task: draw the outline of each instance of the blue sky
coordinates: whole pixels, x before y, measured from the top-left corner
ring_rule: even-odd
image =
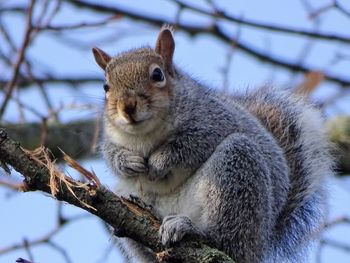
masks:
[[[64,38],[48,33],[43,34],[36,38],[33,46],[26,54],[36,62],[34,67],[37,72],[47,71],[62,75],[82,74],[101,77],[101,85],[86,85],[78,91],[61,85],[56,85],[49,88],[49,95],[57,107],[63,103],[93,103],[97,107],[92,110],[81,109],[67,110],[62,116],[64,121],[97,116],[104,97],[102,86],[103,74],[92,58],[90,47],[96,45],[113,55],[130,48],[148,44],[153,45],[157,35],[157,29],[143,24],[135,24],[125,19],[110,24],[101,29],[90,28],[85,30],[72,31]],[[0,249],[24,238],[33,239],[50,230],[54,223],[56,207],[55,201],[38,193],[12,194],[4,188],[0,188],[0,205],[2,213],[0,217]],[[180,31],[175,33],[176,43],[175,60],[178,66],[184,69],[203,82],[215,87],[222,87],[222,78],[221,69],[225,62],[229,51],[224,44],[204,34],[193,38]],[[239,1],[222,0],[217,2],[226,10],[243,18],[309,29],[313,29],[315,25],[308,17],[300,1],[257,0]],[[111,238],[106,234],[100,223],[92,215],[87,219],[82,219],[65,228],[54,240],[68,250],[73,262],[96,262],[111,242]],[[281,86],[293,86],[301,80],[301,76],[260,63],[240,52],[235,52],[230,67],[229,79],[231,88],[238,89],[269,83]],[[250,28],[240,28],[240,39],[262,50],[267,49],[273,55],[293,61],[298,61],[305,46],[310,40],[297,37],[266,33]],[[342,61],[335,64],[331,63],[335,52],[342,52],[349,55],[350,50],[340,43],[313,43],[313,51],[304,58],[304,63],[318,69],[349,77],[350,61]],[[330,204],[330,219],[345,214],[350,215],[350,209],[346,207],[350,200],[350,180],[346,178],[341,180],[332,180],[330,186],[331,199]],[[95,2],[109,4],[114,3],[166,18],[173,18],[176,10],[174,5],[164,0],[140,1],[100,1]],[[350,19],[335,11],[331,11],[322,16],[322,23],[318,26],[320,31],[337,33],[349,36]],[[100,21],[105,15],[79,11],[64,4],[63,11],[54,19],[54,24],[73,24],[82,21]],[[103,182],[112,188],[115,181],[101,160],[84,160],[85,167],[92,167]],[[58,254],[44,245],[32,250],[37,262],[65,262]],[[17,44],[22,40],[24,18],[12,15],[1,18],[10,25],[10,31]],[[21,93],[21,100],[43,112],[47,111],[37,89],[27,89]],[[323,250],[324,262],[347,262],[350,258],[350,254],[327,247]],[[341,113],[349,113],[349,104],[350,98],[349,93],[334,106],[326,111],[329,116]],[[335,239],[346,241],[349,245],[350,227],[338,226],[326,234]],[[323,83],[313,99],[325,99],[338,91],[334,84]],[[203,24],[210,23],[210,20],[189,12],[181,16],[181,20]],[[0,263],[13,262],[18,256],[26,257],[26,253],[21,250],[0,257]],[[6,116],[7,121],[15,122],[19,119],[15,104],[11,104]],[[67,216],[73,216],[82,212],[68,205],[64,205],[64,211]],[[231,24],[221,24],[228,32],[237,33],[238,27]],[[316,8],[330,1],[308,1]],[[6,77],[10,74],[9,70],[0,64],[0,70]],[[30,122],[39,120],[27,111],[26,116]],[[114,251],[107,262],[116,262],[117,255]],[[77,42],[82,39],[90,44],[83,47],[79,46]],[[205,1],[195,1],[196,5],[205,6]],[[350,2],[343,0],[344,5],[350,10]],[[26,3],[27,1],[12,1],[3,3]]]

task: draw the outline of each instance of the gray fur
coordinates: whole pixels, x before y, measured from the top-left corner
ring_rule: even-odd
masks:
[[[332,174],[333,161],[330,155],[330,145],[325,130],[320,113],[305,102],[302,98],[294,96],[288,92],[265,87],[250,93],[234,98],[241,104],[253,113],[276,138],[284,151],[290,171],[289,175],[291,182],[286,205],[279,216],[274,230],[273,255],[274,261],[280,261],[284,258],[288,258],[290,262],[299,262],[306,251],[311,238],[316,236],[325,217],[327,194],[324,179]]]
[[[318,112],[301,100],[296,98],[292,94],[269,88],[263,88],[240,96],[224,95],[205,87],[175,68],[174,76],[167,75],[167,84],[170,89],[170,100],[162,112],[162,118],[148,134],[128,134],[121,131],[112,123],[112,118],[105,112],[105,132],[103,148],[104,156],[112,170],[120,178],[116,193],[126,196],[133,194],[138,196],[146,203],[152,205],[156,212],[164,218],[159,234],[163,243],[169,245],[180,241],[186,235],[197,235],[229,255],[239,263],[272,262],[302,262],[302,248],[307,247],[324,217],[325,204],[324,177],[331,172],[332,161],[329,155],[328,142],[324,134],[321,119]],[[133,83],[133,75],[142,71],[142,64],[155,59],[138,59],[138,54],[152,56],[153,51],[148,47],[122,54],[111,61],[113,67],[118,67],[119,77],[127,73],[129,85],[133,85],[134,93],[143,88],[136,83],[145,83],[145,79]],[[147,259],[150,255],[147,249],[130,241],[129,253],[135,257]],[[129,70],[132,66],[123,56],[133,57],[130,63],[137,63],[137,72],[123,71],[123,67]],[[123,85],[122,80],[115,81],[115,85]],[[155,58],[159,60],[159,55],[155,53]],[[123,61],[121,66],[115,61]]]

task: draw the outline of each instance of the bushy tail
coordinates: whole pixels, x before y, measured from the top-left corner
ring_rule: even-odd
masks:
[[[315,235],[324,219],[327,201],[324,181],[325,177],[332,173],[332,159],[330,155],[330,147],[320,113],[315,109],[306,103],[304,99],[288,92],[264,87],[237,98],[239,102],[261,121],[264,126],[272,133],[284,150],[290,171],[290,188],[287,202],[276,223],[273,248],[276,262],[282,262],[278,257],[288,258],[290,262],[298,262],[295,257],[305,246],[307,241]]]

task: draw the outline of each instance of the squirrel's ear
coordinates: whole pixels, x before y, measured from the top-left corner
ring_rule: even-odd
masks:
[[[96,47],[93,47],[92,51],[94,56],[95,60],[100,67],[104,70],[105,70],[108,63],[111,59],[111,57],[106,53],[100,49]]]
[[[155,49],[156,52],[161,55],[165,62],[167,71],[168,71],[170,75],[174,75],[173,62],[172,64],[173,55],[175,47],[175,43],[172,34],[172,28],[168,26],[164,26],[161,30],[158,37],[156,44]]]

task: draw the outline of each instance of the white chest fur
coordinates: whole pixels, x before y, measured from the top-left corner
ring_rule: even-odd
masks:
[[[148,180],[145,175],[135,178],[119,178],[116,189],[116,194],[128,197],[132,194],[139,197],[148,204],[152,205],[157,212],[163,217],[170,214],[182,214],[188,216],[192,221],[198,225],[205,225],[202,219],[204,200],[201,195],[198,182],[199,175],[190,175],[188,171],[181,169],[171,169],[171,176],[163,180],[155,181]],[[151,133],[139,135],[131,134],[125,132],[113,126],[106,124],[105,131],[114,143],[135,151],[141,154],[145,157],[149,156],[169,134],[170,126],[163,126]]]
[[[145,133],[129,133],[115,126],[108,122],[105,122],[105,131],[112,142],[116,144],[137,152],[141,154],[145,157],[148,157],[151,152],[166,138],[168,134],[171,129],[170,125],[162,125],[156,129],[151,132]]]
[[[169,187],[174,184],[171,181],[167,182],[149,182],[146,178],[128,179],[119,179],[116,189],[116,194],[128,197],[131,194],[138,196],[146,203],[152,205],[159,215],[163,217],[170,214],[180,214],[188,216],[192,221],[194,223],[199,226],[206,226],[206,220],[203,221],[203,209],[205,201],[201,187],[202,183],[198,183],[200,175],[193,175],[191,178],[183,180],[180,186],[176,188]],[[184,174],[174,174],[181,177]]]

